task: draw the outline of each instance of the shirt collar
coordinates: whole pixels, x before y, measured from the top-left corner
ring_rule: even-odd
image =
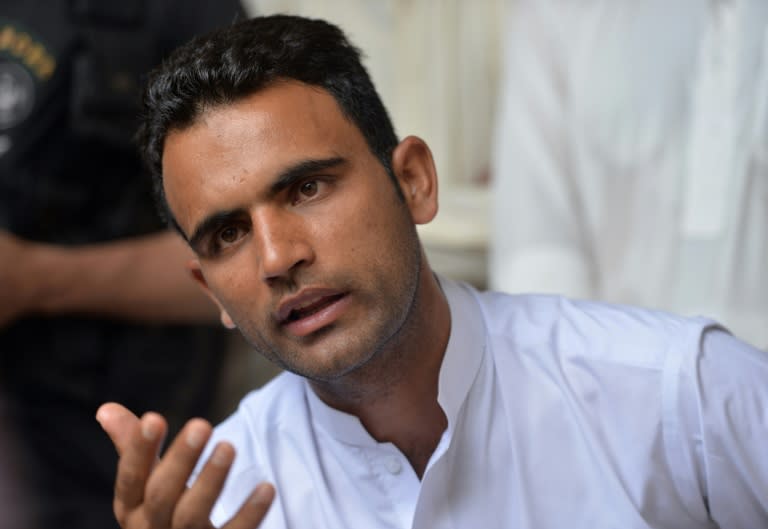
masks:
[[[438,389],[438,401],[445,413],[449,424],[449,430],[453,426],[474,382],[480,367],[486,348],[486,337],[485,328],[480,308],[470,288],[463,284],[443,278],[438,278],[449,304],[451,315],[451,332],[441,368]]]
[[[466,399],[478,372],[486,346],[486,338],[484,325],[480,309],[469,287],[442,277],[438,278],[449,305],[451,317],[451,329],[449,339],[441,367],[438,385],[438,400],[448,419],[449,429],[453,428],[462,406]],[[358,446],[374,446],[378,444],[370,435],[356,416],[342,412],[329,406],[320,399],[305,380],[305,391],[314,422],[339,441]]]

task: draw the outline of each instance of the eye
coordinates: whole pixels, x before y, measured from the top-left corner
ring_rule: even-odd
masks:
[[[239,242],[245,235],[247,231],[244,226],[236,224],[228,224],[228,225],[221,227],[210,240],[209,249],[209,254],[212,256],[216,255]]]
[[[236,241],[238,237],[239,229],[230,226],[223,229],[219,234],[219,239],[223,242],[230,244]]]
[[[294,206],[310,200],[314,200],[321,199],[325,195],[328,182],[324,179],[312,178],[299,183],[292,192],[292,196],[291,201]]]
[[[308,197],[312,197],[316,195],[318,191],[318,182],[314,180],[310,180],[305,182],[300,185],[299,191],[303,196]]]

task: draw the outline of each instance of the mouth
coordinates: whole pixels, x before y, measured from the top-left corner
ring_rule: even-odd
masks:
[[[328,296],[321,298],[314,302],[308,304],[308,305],[296,308],[290,310],[287,317],[283,321],[284,324],[294,322],[315,314],[339,300],[345,295],[343,294],[335,294],[337,295]]]
[[[342,292],[322,290],[323,291],[308,291],[287,302],[283,303],[278,314],[278,323],[290,333],[298,337],[304,337],[325,327],[336,321],[342,314],[349,302],[348,292]]]

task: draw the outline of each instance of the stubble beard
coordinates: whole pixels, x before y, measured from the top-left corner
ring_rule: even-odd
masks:
[[[380,317],[391,323],[374,329],[366,338],[358,341],[351,337],[346,343],[334,345],[339,350],[358,349],[356,362],[347,365],[348,355],[337,355],[341,361],[327,366],[304,366],[301,360],[303,355],[301,345],[284,349],[263,338],[262,333],[242,332],[246,339],[260,354],[283,369],[298,375],[317,385],[345,393],[345,398],[357,400],[368,399],[374,394],[384,393],[397,382],[402,375],[405,362],[405,346],[416,330],[415,319],[421,286],[422,258],[421,248],[414,226],[410,225],[413,231],[401,255],[408,255],[409,265],[404,276],[399,278],[404,285],[389,285],[390,291],[398,290],[405,294],[387,303],[392,308]],[[308,339],[318,339],[324,332],[333,332],[333,325]],[[388,300],[393,298],[380,291],[377,298]]]

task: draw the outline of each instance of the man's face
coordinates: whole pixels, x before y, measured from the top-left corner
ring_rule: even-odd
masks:
[[[223,310],[222,320],[232,321],[259,351],[291,370],[315,380],[333,380],[359,367],[396,340],[414,304],[419,277],[421,251],[408,205],[398,197],[395,186],[354,125],[344,117],[333,97],[321,89],[284,81],[233,104],[207,110],[192,127],[171,132],[166,139],[163,160],[164,187],[170,209],[198,256],[198,274]]]

